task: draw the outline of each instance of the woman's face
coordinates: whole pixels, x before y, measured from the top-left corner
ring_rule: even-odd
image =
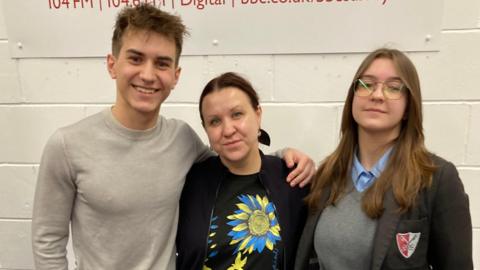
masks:
[[[219,155],[223,163],[228,167],[231,165],[245,165],[254,160],[256,154],[258,157],[258,132],[260,128],[261,118],[261,108],[254,109],[246,93],[235,87],[228,87],[212,92],[204,97],[202,104],[202,113],[204,121],[204,127],[208,136],[210,144]]]
[[[368,96],[359,96],[355,94],[353,99],[352,110],[353,117],[358,125],[359,133],[375,134],[380,135],[382,134],[391,138],[396,138],[400,134],[402,118],[404,118],[407,105],[407,89],[404,88],[403,93],[398,99],[387,99],[382,91],[385,86],[385,82],[391,85],[397,83],[402,83],[400,78],[392,61],[387,58],[379,58],[374,60],[361,77],[364,81],[368,81],[373,87],[373,92]]]

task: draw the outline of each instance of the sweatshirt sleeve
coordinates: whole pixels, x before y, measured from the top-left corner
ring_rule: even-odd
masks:
[[[76,190],[68,157],[66,153],[64,138],[60,130],[51,136],[44,149],[40,165],[36,186],[33,210],[32,225],[32,241],[35,266],[37,270],[45,270],[50,269],[63,270],[68,268],[66,256],[66,247],[69,235],[69,227],[72,208],[76,192]]]

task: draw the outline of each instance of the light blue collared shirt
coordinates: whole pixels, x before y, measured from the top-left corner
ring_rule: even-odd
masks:
[[[352,174],[352,180],[355,187],[357,191],[362,192],[372,185],[375,181],[380,175],[383,171],[391,154],[393,147],[390,147],[382,156],[373,167],[371,171],[367,171],[362,165],[359,160],[357,155],[358,151],[356,151],[353,159]]]

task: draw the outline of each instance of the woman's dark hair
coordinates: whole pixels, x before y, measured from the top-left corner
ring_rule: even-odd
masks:
[[[225,88],[232,87],[239,89],[247,95],[254,110],[258,110],[259,102],[258,94],[249,82],[245,79],[239,75],[233,72],[228,72],[220,75],[210,80],[204,88],[201,94],[199,102],[199,108],[200,116],[203,126],[204,124],[204,120],[202,112],[203,102],[204,98],[209,94],[215,91],[220,91]]]

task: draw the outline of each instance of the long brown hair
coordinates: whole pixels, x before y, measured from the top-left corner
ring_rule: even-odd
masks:
[[[383,212],[383,202],[386,191],[392,190],[400,212],[406,211],[414,205],[417,195],[422,189],[431,185],[432,174],[435,169],[428,152],[425,147],[422,120],[422,103],[418,74],[413,64],[405,54],[395,49],[381,48],[369,54],[360,65],[352,81],[344,106],[340,134],[340,141],[335,151],[324,159],[320,165],[312,184],[311,192],[307,199],[310,208],[315,210],[323,193],[330,186],[330,191],[326,205],[335,204],[345,191],[347,181],[351,181],[351,174],[352,161],[358,142],[358,126],[352,115],[352,105],[356,80],[362,76],[374,60],[380,58],[391,59],[398,74],[407,89],[407,105],[405,118],[402,122],[400,134],[396,139],[394,148],[387,165],[379,178],[365,192],[362,199],[362,208],[367,215],[372,218],[378,218]]]

